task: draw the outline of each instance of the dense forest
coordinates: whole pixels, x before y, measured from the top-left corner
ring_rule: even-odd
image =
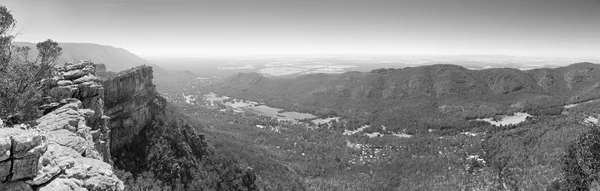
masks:
[[[364,124],[378,124],[397,130],[409,130],[422,133],[430,129],[441,129],[449,126],[460,129],[468,127],[471,119],[517,112],[530,112],[536,115],[560,115],[563,105],[583,102],[600,98],[599,92],[600,66],[589,63],[580,63],[553,69],[537,69],[524,71],[505,68],[478,70],[471,70],[455,65],[435,65],[394,69],[377,69],[368,73],[352,72],[337,75],[317,74],[306,75],[290,79],[276,79],[264,77],[255,73],[241,73],[224,80],[214,85],[212,91],[243,99],[263,101],[270,105],[290,110],[314,113],[320,116],[333,115],[350,118],[357,122],[357,126]]]
[[[381,97],[355,99],[344,91],[352,91],[340,87],[361,87],[352,83],[330,85],[339,89],[339,93],[325,87],[329,82],[347,77],[356,78],[374,74],[352,72],[339,75],[318,74],[291,80],[266,78],[252,74],[240,74],[220,83],[207,84],[192,80],[180,82],[189,85],[176,93],[163,92],[189,115],[202,121],[207,139],[214,141],[219,149],[237,156],[256,170],[258,177],[257,186],[269,190],[545,190],[593,190],[597,188],[595,154],[600,140],[595,136],[598,125],[585,119],[598,116],[597,105],[593,91],[595,74],[578,77],[569,86],[557,79],[557,87],[548,86],[546,90],[533,80],[531,87],[496,92],[486,84],[480,86],[488,88],[485,96],[471,99],[470,94],[452,97],[424,96],[407,97],[397,100],[386,100]],[[288,123],[248,112],[242,113],[224,112],[227,106],[220,106],[216,109],[203,106],[201,100],[192,104],[180,101],[181,91],[188,95],[216,92],[236,98],[263,102],[270,106],[315,114],[319,117],[343,117],[341,122],[313,127],[309,120],[298,123]],[[555,69],[541,69],[533,71],[498,70],[511,73],[533,73],[547,71],[567,76],[558,79],[568,79],[580,74],[596,71],[597,65],[584,63]],[[482,117],[496,117],[513,112],[526,112],[533,115],[524,122],[515,125],[495,126],[486,122],[471,120]],[[346,135],[344,131],[356,129],[365,124],[371,125],[358,134]],[[413,136],[409,138],[398,138],[390,135],[398,130]],[[333,102],[318,104],[306,101],[314,98]],[[389,73],[400,69],[382,69],[371,73]],[[365,135],[374,132],[382,132],[384,136],[369,137]],[[570,102],[579,104],[566,107]],[[528,77],[521,81],[530,82]],[[486,78],[507,78],[495,76]],[[322,94],[323,90],[332,94]]]
[[[343,135],[344,128],[325,128],[310,129],[301,124],[292,124],[275,121],[267,117],[247,113],[243,114],[227,113],[188,104],[179,104],[185,113],[199,119],[206,125],[203,131],[219,150],[232,154],[255,169],[259,178],[256,185],[267,190],[532,190],[543,190],[550,187],[563,188],[558,190],[574,190],[573,187],[594,188],[595,181],[593,172],[587,169],[596,168],[594,162],[595,155],[585,154],[599,146],[600,138],[594,136],[598,125],[582,122],[586,116],[596,113],[597,104],[586,105],[570,110],[568,114],[535,117],[521,124],[501,127],[497,127],[486,123],[473,123],[470,128],[458,129],[448,129],[418,134],[410,138],[398,138],[390,136],[370,138],[360,134],[349,136]],[[266,127],[257,129],[256,125],[261,125]]]

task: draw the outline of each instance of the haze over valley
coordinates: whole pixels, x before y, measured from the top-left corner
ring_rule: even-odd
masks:
[[[103,1],[81,0],[32,1],[8,0],[0,3],[0,190],[191,190],[246,190],[250,191],[309,190],[379,191],[384,190],[600,190],[600,1],[594,0],[371,0],[245,0]]]

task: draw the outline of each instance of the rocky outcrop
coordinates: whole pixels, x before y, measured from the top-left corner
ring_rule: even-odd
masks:
[[[30,129],[12,128],[6,128],[0,129],[0,175],[1,181],[0,190],[38,190],[42,191],[59,190],[123,190],[125,185],[114,175],[112,166],[104,161],[101,154],[95,148],[95,144],[91,133],[92,128],[86,125],[94,113],[92,109],[84,109],[81,101],[72,98],[63,100],[60,107],[54,110],[37,120],[38,125]]]
[[[104,92],[99,80],[95,75],[95,65],[87,60],[79,62],[70,63],[59,69],[59,75],[51,80],[43,90],[47,103],[39,108],[46,114],[37,120],[34,126],[21,125],[0,129],[0,190],[124,190],[123,182],[114,175],[110,160],[108,118],[103,113],[104,107],[103,100]]]
[[[45,137],[41,132],[33,130],[25,130],[17,128],[6,128],[4,129],[0,129],[0,179],[2,182],[11,181],[19,181],[26,178],[30,178],[35,176],[37,172],[36,164],[41,156],[47,149]]]
[[[104,113],[104,89],[102,86],[101,81],[96,75],[96,65],[89,61],[78,61],[80,62],[69,63],[59,69],[59,75],[54,77],[50,87],[46,90],[47,98],[50,103],[41,106],[45,114],[61,105],[60,101],[69,98],[74,98],[81,101],[83,108],[91,109],[93,113],[87,121],[87,125],[91,128],[91,134],[94,139],[94,144],[102,159],[106,162],[111,163],[110,146],[110,130],[108,127],[109,118]]]
[[[155,178],[164,182],[168,185],[189,184],[198,181],[197,174],[207,173],[207,171],[198,172],[199,169],[207,169],[212,166],[203,166],[202,160],[213,155],[208,146],[203,135],[195,132],[200,124],[190,125],[183,114],[168,104],[166,100],[158,95],[152,82],[152,68],[145,66],[135,68],[117,74],[105,72],[102,66],[86,61],[80,61],[60,67],[58,76],[44,83],[43,93],[46,104],[39,107],[45,115],[29,125],[7,123],[8,128],[0,128],[0,190],[124,190],[124,183],[117,178],[113,171],[113,166],[136,175],[142,172],[152,172]],[[244,172],[234,164],[222,167],[224,171],[218,175],[219,184],[237,185],[241,181],[244,187],[253,190],[256,177],[254,172],[250,171],[235,179],[225,179],[232,172]]]
[[[108,79],[103,82],[105,94],[105,107],[106,109],[105,114],[110,117],[110,122],[109,126],[112,132],[111,137],[111,149],[116,150],[121,148],[125,145],[131,143],[134,137],[139,134],[142,129],[151,122],[154,115],[150,107],[150,103],[155,99],[157,94],[155,87],[152,82],[153,74],[152,68],[148,66],[142,66],[124,71],[115,76]]]

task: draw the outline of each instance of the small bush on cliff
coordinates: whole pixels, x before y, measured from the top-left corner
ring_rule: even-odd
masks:
[[[4,6],[0,6],[0,117],[4,118],[9,115],[18,116],[16,123],[37,118],[40,114],[37,108],[42,102],[42,95],[40,89],[49,83],[55,69],[55,63],[62,51],[57,42],[50,40],[38,43],[36,47],[39,52],[35,58],[29,55],[30,47],[20,47],[12,45],[12,41],[15,36],[11,34],[16,22],[8,9]]]

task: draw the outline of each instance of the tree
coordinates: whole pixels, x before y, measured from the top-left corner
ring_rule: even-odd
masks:
[[[41,88],[48,84],[55,70],[55,64],[62,51],[57,42],[50,40],[38,43],[36,47],[39,53],[35,59],[32,59],[29,53],[30,47],[19,47],[11,44],[14,37],[11,33],[15,26],[16,22],[8,9],[4,6],[0,6],[0,117],[13,116],[20,116],[18,122],[28,121],[39,117],[40,113],[37,108],[42,102],[42,93]]]
[[[6,66],[10,60],[11,54],[10,48],[12,40],[15,36],[7,34],[16,26],[16,22],[13,17],[9,10],[4,6],[0,6],[0,71],[3,71]]]
[[[38,43],[36,46],[39,52],[38,59],[39,64],[42,65],[53,65],[60,55],[62,51],[62,48],[58,46],[58,43],[48,39],[48,40]]]

